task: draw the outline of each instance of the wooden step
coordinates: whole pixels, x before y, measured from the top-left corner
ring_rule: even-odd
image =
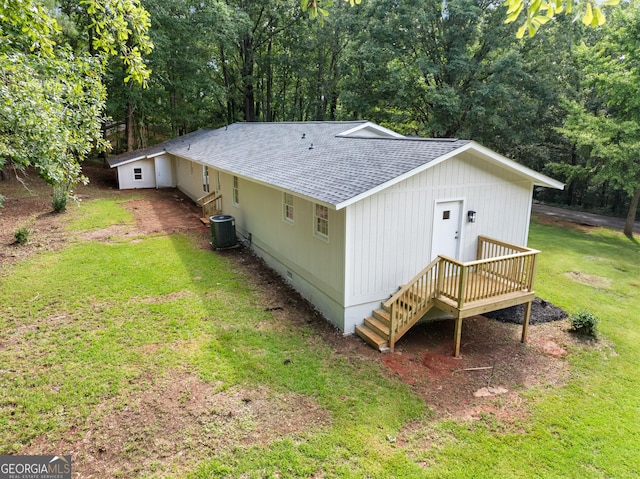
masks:
[[[364,325],[365,325],[379,336],[387,340],[389,339],[390,326],[383,321],[378,320],[374,317],[369,317],[364,319]]]
[[[381,337],[365,325],[358,325],[355,329],[357,335],[370,345],[381,352],[385,352],[389,350],[388,341]]]
[[[390,315],[390,313],[384,309],[378,309],[373,311],[373,318],[374,318],[381,322],[385,325],[387,329],[389,329],[391,324]]]

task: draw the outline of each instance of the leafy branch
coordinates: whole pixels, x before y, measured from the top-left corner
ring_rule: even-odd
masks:
[[[607,0],[603,1],[591,0],[505,0],[504,4],[507,8],[507,17],[504,23],[512,23],[518,21],[524,14],[525,20],[516,33],[517,38],[522,38],[527,31],[530,38],[535,36],[539,28],[560,14],[570,15],[575,12],[575,20],[581,19],[585,26],[594,27],[601,26],[606,22],[606,18],[600,6],[614,6],[619,4],[621,0]]]

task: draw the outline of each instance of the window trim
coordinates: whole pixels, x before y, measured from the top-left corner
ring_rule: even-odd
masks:
[[[291,193],[283,192],[283,219],[286,223],[291,224],[295,224],[295,215],[294,198]],[[290,202],[286,201],[290,199]]]
[[[314,236],[325,241],[329,241],[329,236],[330,232],[329,225],[329,208],[326,206],[316,203],[315,202],[313,212],[313,220]],[[321,224],[325,224],[326,233],[318,228]],[[326,218],[325,215],[319,216],[318,213],[319,209],[324,212],[326,212]]]
[[[143,168],[141,167],[133,167],[132,171],[133,175],[133,181],[144,181],[143,174]]]

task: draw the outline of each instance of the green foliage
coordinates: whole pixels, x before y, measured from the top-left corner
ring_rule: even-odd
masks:
[[[581,18],[583,24],[592,27],[602,26],[606,22],[606,18],[600,6],[618,6],[621,0],[504,0],[504,5],[507,9],[505,23],[512,23],[518,21],[522,16],[526,17],[517,32],[516,37],[521,39],[528,30],[529,37],[534,37],[539,28],[560,14],[569,15],[576,12],[576,19]],[[329,16],[330,9],[334,2],[319,0],[301,0],[301,10],[307,13],[310,19],[319,21],[321,25],[324,25],[325,18]],[[352,6],[360,4],[362,0],[343,0]],[[443,8],[449,8],[446,1]]]
[[[108,57],[119,57],[123,62],[127,75],[124,79],[125,84],[131,80],[144,85],[149,77],[150,72],[145,63],[143,55],[147,55],[151,52],[153,45],[148,34],[151,24],[149,14],[138,0],[80,0],[79,7],[85,11],[90,21],[89,27],[93,33],[93,49]]]
[[[619,12],[595,40],[577,50],[577,59],[583,70],[580,94],[575,101],[567,105],[568,115],[560,132],[566,136],[575,146],[577,152],[570,165],[556,165],[556,169],[564,171],[570,181],[577,178],[586,179],[590,185],[603,185],[623,193],[630,199],[625,234],[632,235],[637,206],[640,198],[640,110],[637,99],[640,95],[640,76],[636,67],[640,57],[636,41],[640,21],[637,8],[633,8],[626,12]]]
[[[600,7],[618,5],[621,0],[608,0],[602,1],[590,0],[505,0],[504,4],[507,8],[507,14],[506,23],[517,22],[522,15],[526,18],[515,36],[522,38],[527,31],[530,37],[534,37],[539,28],[551,20],[557,15],[564,14],[569,15],[575,12],[576,18],[581,18],[584,26],[597,27],[606,23],[606,18]]]
[[[65,48],[58,48],[54,56],[50,57],[20,53],[0,53],[0,92],[0,127],[3,133],[0,143],[0,161],[9,160],[19,171],[33,166],[48,183],[72,185],[83,178],[80,173],[80,160],[96,145],[104,145],[101,139],[100,119],[106,93],[100,79],[101,70],[100,63],[86,55],[77,55]]]
[[[92,43],[85,51],[78,42],[67,42],[59,25],[54,16],[61,14],[62,9],[50,10],[45,2],[38,0],[9,0],[4,3],[0,17],[3,23],[0,35],[0,169],[9,161],[19,171],[33,166],[50,185],[62,185],[68,189],[78,182],[85,180],[80,171],[80,165],[90,151],[103,149],[107,146],[102,138],[101,125],[106,95],[103,80],[105,60],[110,56],[118,55],[124,63],[129,78],[143,83],[150,74],[141,56],[150,51],[151,45],[147,33],[150,24],[148,15],[137,0],[87,1],[71,2],[75,16],[87,16],[87,28],[91,33]]]
[[[324,26],[325,22],[325,18],[329,16],[329,10],[333,5],[333,1],[329,0],[301,0],[301,10],[306,13],[311,20],[318,20],[321,26]],[[352,8],[356,5],[360,5],[362,0],[344,0],[344,2],[349,3]]]
[[[22,245],[29,244],[31,237],[33,233],[33,229],[25,226],[22,226],[17,228],[14,232],[14,238],[16,243]]]
[[[570,317],[571,330],[575,332],[597,338],[598,334],[598,324],[600,320],[594,313],[587,311],[580,311]]]
[[[52,207],[55,213],[60,213],[66,211],[69,197],[69,192],[65,187],[58,185],[54,185],[53,190],[53,194]]]

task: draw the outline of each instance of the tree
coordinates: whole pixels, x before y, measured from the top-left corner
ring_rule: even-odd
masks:
[[[634,223],[640,197],[640,122],[632,120],[623,120],[600,113],[591,113],[586,111],[579,106],[574,106],[574,111],[567,119],[563,131],[575,144],[581,154],[585,156],[587,160],[585,165],[577,167],[558,166],[569,173],[569,179],[581,175],[587,175],[591,181],[606,184],[611,188],[619,188],[625,191],[629,196],[629,205],[624,229],[624,233],[628,236],[632,236]]]
[[[581,19],[584,26],[596,27],[601,26],[606,22],[606,18],[600,6],[611,6],[620,4],[620,0],[606,0],[602,1],[594,0],[505,0],[504,4],[507,8],[505,23],[517,22],[524,15],[524,20],[516,34],[517,38],[522,38],[527,31],[531,38],[536,34],[539,28],[560,14],[570,15],[575,12],[575,19]]]
[[[619,12],[600,37],[590,46],[585,46],[580,50],[584,69],[582,102],[571,105],[571,112],[561,131],[577,146],[579,152],[586,160],[586,164],[562,167],[572,177],[589,174],[591,181],[606,184],[610,188],[620,189],[628,195],[629,202],[624,233],[631,236],[640,196],[640,101],[640,71],[636,68],[640,62],[640,48],[637,41],[640,37],[640,11],[637,3],[632,3],[629,10]]]
[[[0,168],[10,165],[17,171],[22,171],[31,166],[66,199],[69,190],[77,181],[82,180],[80,163],[92,149],[104,147],[105,143],[101,139],[101,123],[106,93],[102,80],[106,58],[116,55],[120,56],[127,72],[126,80],[145,82],[149,75],[142,56],[150,51],[151,44],[146,33],[149,25],[149,18],[136,0],[85,0],[73,4],[73,15],[86,20],[86,27],[75,40],[76,50],[72,49],[70,39],[55,18],[68,19],[62,8],[47,9],[45,3],[38,0],[6,0],[0,15],[2,22],[0,32]],[[82,43],[86,48],[78,48]]]
[[[602,5],[610,6],[619,4],[621,0],[504,0],[504,4],[507,9],[505,23],[518,22],[524,16],[524,20],[516,34],[517,38],[522,38],[527,31],[531,38],[536,34],[539,28],[560,14],[569,15],[576,12],[576,19],[581,18],[584,25],[594,27],[605,24],[606,18],[601,8]],[[330,0],[301,0],[301,9],[307,13],[310,19],[316,19],[323,25],[333,4]],[[362,0],[343,0],[352,6],[360,4]],[[441,4],[446,8],[449,4],[444,0]]]
[[[79,159],[85,157],[93,147],[104,146],[100,139],[102,112],[105,96],[105,90],[100,78],[101,66],[98,60],[88,56],[75,57],[69,49],[59,49],[54,56],[44,57],[19,53],[0,53],[0,127],[2,134],[0,141],[0,166],[9,161],[16,170],[23,170],[30,166],[35,167],[42,178],[55,187],[68,191],[81,177]]]
[[[340,105],[344,116],[370,119],[407,133],[433,137],[454,137],[471,138],[503,153],[519,159],[530,166],[539,166],[548,156],[544,146],[550,133],[557,135],[547,124],[558,126],[562,124],[556,109],[562,89],[553,84],[561,78],[563,49],[553,50],[561,43],[551,44],[548,38],[533,39],[535,50],[530,53],[513,36],[513,26],[504,24],[502,15],[492,2],[469,0],[450,2],[444,12],[440,1],[408,0],[399,3],[388,0],[371,0],[366,3],[362,17],[368,20],[353,36],[344,68],[345,72],[341,84]]]

